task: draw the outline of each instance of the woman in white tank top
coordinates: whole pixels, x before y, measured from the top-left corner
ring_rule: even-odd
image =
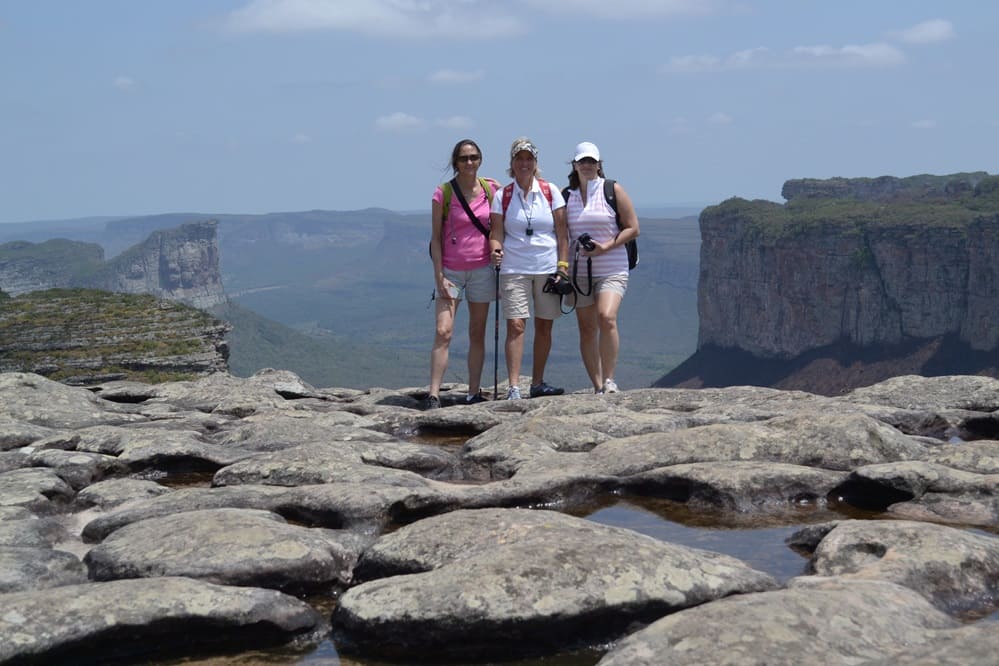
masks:
[[[616,317],[628,284],[628,261],[625,243],[639,236],[639,223],[630,197],[618,183],[613,184],[618,211],[616,215],[604,197],[604,175],[598,147],[590,141],[577,144],[572,164],[574,170],[569,175],[569,195],[566,200],[570,243],[570,257],[576,257],[573,267],[577,289],[576,313],[579,330],[581,357],[596,394],[618,392],[614,376],[620,343]]]

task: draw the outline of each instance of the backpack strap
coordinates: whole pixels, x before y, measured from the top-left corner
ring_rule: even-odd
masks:
[[[548,202],[550,207],[554,206],[553,205],[553,200],[550,183],[540,178],[537,178],[538,183],[541,190]]]
[[[446,220],[448,216],[453,193],[453,189],[451,181],[441,184],[442,196],[442,222]]]
[[[503,188],[502,201],[502,209],[505,217],[507,209],[512,198],[514,183],[510,183]],[[540,178],[537,178],[538,183],[541,190],[548,202],[550,207],[553,206],[553,198],[550,184]]]
[[[508,207],[512,199],[514,183],[510,183],[503,188],[502,197],[501,204],[502,202],[502,210],[505,217]]]
[[[457,197],[469,220],[487,239],[490,234],[489,229],[482,225],[478,218],[474,213],[464,197],[460,187],[455,180],[452,180],[453,188],[454,192]]]
[[[605,200],[615,213],[616,222],[618,227],[621,228],[620,217],[618,212],[615,188],[616,181],[611,179],[604,179],[603,192]]]

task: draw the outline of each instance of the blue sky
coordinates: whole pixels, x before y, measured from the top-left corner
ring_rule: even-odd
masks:
[[[999,3],[964,0],[828,0],[141,0],[0,0],[0,222],[172,212],[239,213],[378,207],[400,210],[428,209],[432,189],[444,176],[451,146],[462,137],[476,138],[486,155],[482,173],[504,179],[509,143],[522,133],[536,140],[545,176],[562,184],[574,144],[587,139],[601,146],[608,176],[620,179],[640,207],[717,202],[732,196],[778,200],[786,178],[999,171],[999,95],[992,70],[999,59]]]

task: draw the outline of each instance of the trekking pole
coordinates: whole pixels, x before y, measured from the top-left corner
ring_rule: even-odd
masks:
[[[499,315],[500,317],[499,299],[500,267],[495,265],[495,312],[494,343],[494,401],[498,399],[498,352],[499,330]]]

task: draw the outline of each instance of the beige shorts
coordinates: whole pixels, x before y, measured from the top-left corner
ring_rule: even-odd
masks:
[[[623,298],[627,289],[629,274],[617,274],[615,275],[592,278],[592,289],[589,295],[585,296],[577,292],[575,304],[577,308],[592,306],[596,300],[596,295],[602,292],[610,292],[619,294]],[[587,286],[584,278],[580,276],[579,280],[581,289],[587,290]]]
[[[536,275],[514,274],[501,274],[501,289],[504,319],[527,319],[531,317],[531,303],[533,303],[534,315],[540,319],[555,320],[561,316],[561,299],[557,294],[545,293],[543,287],[548,278],[548,274]]]

